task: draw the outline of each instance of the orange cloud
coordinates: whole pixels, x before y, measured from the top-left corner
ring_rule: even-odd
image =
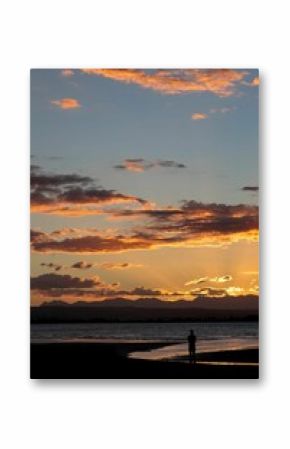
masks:
[[[94,234],[90,236],[82,237],[58,239],[54,239],[52,235],[48,234],[32,241],[32,249],[36,252],[50,253],[85,254],[118,253],[140,250],[151,250],[162,247],[177,247],[190,248],[206,246],[223,246],[238,242],[243,240],[251,242],[258,242],[258,230],[253,230],[236,233],[223,234],[222,232],[210,233],[201,231],[195,235],[189,235],[181,231],[174,234],[157,235],[153,234],[131,235],[130,236],[117,234],[111,237],[105,237],[101,235]]]
[[[196,113],[192,114],[191,118],[194,120],[203,120],[208,118],[208,115],[204,113]]]
[[[104,214],[103,210],[94,208],[80,207],[75,207],[77,206],[71,207],[72,206],[67,207],[59,203],[53,206],[49,205],[43,205],[31,204],[30,212],[36,214],[41,214],[56,215],[66,217],[73,217],[78,218],[76,217],[94,216]]]
[[[73,203],[65,202],[57,202],[49,204],[34,204],[32,201],[30,211],[34,214],[41,214],[54,215],[66,217],[79,217],[92,216],[105,215],[110,212],[104,207],[100,208],[89,203],[84,203],[81,205],[74,205]],[[101,206],[107,206],[108,204],[115,205],[126,203],[131,203],[138,202],[138,199],[134,197],[129,196],[124,199],[112,198],[105,201],[100,201]],[[96,195],[96,205],[98,204],[98,200]],[[112,221],[115,218],[109,216]]]
[[[81,106],[78,100],[73,98],[63,98],[59,100],[51,100],[51,104],[52,104],[60,108],[61,109],[66,110],[80,108]]]
[[[34,232],[32,242],[32,248],[39,252],[56,252],[87,254],[122,252],[132,250],[142,250],[163,247],[180,247],[223,246],[243,240],[257,242],[259,233],[258,210],[256,206],[243,205],[205,204],[193,201],[184,201],[182,208],[160,209],[124,210],[113,213],[127,217],[141,217],[140,226],[128,230],[124,235],[117,230],[106,235],[94,229],[84,235],[71,236],[64,233],[55,233],[45,234],[38,231]],[[226,282],[230,280],[230,275],[222,277],[211,278],[211,282]]]
[[[61,75],[65,77],[72,77],[74,75],[74,71],[70,69],[64,69],[61,71]]]
[[[259,77],[255,77],[250,83],[251,86],[256,87],[254,86],[259,86]]]
[[[124,161],[122,165],[116,166],[114,167],[117,168],[135,172],[142,172],[144,171],[144,167],[140,161],[142,160],[132,160],[128,159]]]
[[[100,76],[128,84],[132,83],[140,86],[144,88],[151,89],[166,94],[176,94],[196,92],[210,92],[219,96],[229,96],[234,94],[236,86],[243,82],[247,72],[242,70],[224,69],[188,69],[166,70],[154,70],[146,71],[138,69],[96,69],[88,68],[81,71],[86,74]]]

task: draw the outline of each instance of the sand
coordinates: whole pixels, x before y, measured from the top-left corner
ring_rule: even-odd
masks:
[[[258,355],[258,350],[254,349],[218,352],[197,355],[197,362],[196,366],[191,365],[184,357],[173,361],[154,361],[133,359],[127,358],[130,352],[150,350],[169,344],[164,342],[149,343],[145,342],[119,343],[95,343],[72,342],[68,343],[31,343],[31,379],[192,379],[255,379],[259,378]],[[212,362],[221,362],[220,366]]]

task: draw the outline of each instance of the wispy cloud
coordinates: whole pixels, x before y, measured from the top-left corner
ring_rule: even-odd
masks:
[[[232,276],[230,275],[224,275],[222,276],[210,278],[210,282],[217,283],[221,283],[230,282],[232,280]]]
[[[71,69],[64,69],[61,71],[61,75],[64,77],[67,77],[68,78],[73,76],[74,75],[74,71]]]
[[[210,114],[226,114],[230,112],[235,111],[237,108],[234,106],[228,106],[230,107],[213,108],[210,109]]]
[[[97,186],[92,178],[75,174],[60,174],[48,173],[44,171],[38,166],[33,165],[31,168],[31,212],[36,213],[73,216],[96,215],[103,213],[101,206],[129,203],[134,203],[143,207],[149,204],[147,201],[132,195],[128,195],[120,193],[114,190],[110,190]]]
[[[227,294],[231,296],[239,296],[244,293],[245,289],[243,287],[231,286],[232,287],[228,287],[225,289]]]
[[[115,169],[122,170],[137,172],[143,172],[150,169],[159,167],[166,168],[183,168],[187,167],[184,164],[169,160],[161,160],[149,161],[142,158],[137,158],[133,159],[126,159],[120,164],[114,166]]]
[[[93,268],[98,268],[102,270],[122,270],[136,268],[140,268],[144,266],[142,264],[138,264],[126,262],[116,263],[112,262],[98,263],[90,263],[83,261],[79,261],[74,263],[69,267],[72,268],[83,270],[85,270]]]
[[[232,280],[232,276],[230,275],[222,275],[224,276],[215,277],[211,277],[213,278],[207,277],[197,278],[189,281],[185,283],[185,286],[194,285],[196,285],[207,282],[216,283],[224,283],[229,282]]]
[[[61,99],[56,100],[51,100],[50,103],[59,108],[63,110],[77,109],[81,107],[81,105],[77,99],[73,98],[63,98]]]
[[[234,94],[236,89],[246,76],[247,72],[243,70],[221,69],[210,69],[206,70],[198,69],[157,70],[152,70],[148,71],[136,69],[95,69],[90,68],[86,69],[81,69],[83,73],[107,78],[128,84],[135,84],[147,89],[155,90],[164,94],[176,94],[198,92],[210,92],[219,96],[229,96]]]
[[[232,107],[213,108],[210,109],[209,112],[205,113],[206,112],[196,112],[191,115],[192,120],[204,120],[210,118],[210,116],[218,114],[226,114],[235,110],[237,108],[234,106],[230,106]]]
[[[254,290],[253,288],[249,289],[248,290],[242,287],[236,286],[232,286],[224,288],[218,288],[206,286],[205,287],[197,288],[194,289],[190,292],[193,294],[204,297],[220,297],[220,298],[228,296],[231,297],[239,297],[251,294],[257,295],[258,294],[258,290],[252,291]]]
[[[260,83],[259,78],[260,77],[255,77],[250,83],[251,86],[254,87],[259,86]]]
[[[196,112],[197,113],[193,113],[191,117],[194,120],[203,120],[208,118],[208,114],[204,113]]]
[[[192,285],[196,285],[201,284],[207,281],[208,279],[208,277],[200,277],[202,278],[197,278],[186,282],[184,285],[187,286]]]
[[[141,264],[137,264],[125,262],[121,263],[111,263],[107,262],[109,263],[103,263],[99,265],[101,269],[108,270],[123,270],[125,269],[140,268],[144,266]]]

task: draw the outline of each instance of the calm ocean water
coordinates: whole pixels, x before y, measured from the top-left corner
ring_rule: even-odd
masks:
[[[258,347],[258,323],[252,322],[232,322],[194,323],[83,323],[61,324],[31,324],[31,342],[76,341],[98,342],[103,341],[113,342],[118,341],[151,341],[176,342],[176,345],[168,346],[153,352],[147,351],[148,357],[164,358],[174,355],[184,355],[187,351],[186,338],[192,328],[197,336],[197,352],[201,352],[218,351],[228,349],[240,349]]]

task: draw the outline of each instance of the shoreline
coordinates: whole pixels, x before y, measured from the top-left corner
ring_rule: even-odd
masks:
[[[197,354],[197,362],[201,362],[194,366],[189,363],[185,363],[186,357],[177,358],[172,360],[148,360],[136,359],[128,357],[130,353],[141,351],[148,351],[162,347],[176,344],[176,342],[158,342],[104,343],[86,342],[38,343],[32,342],[30,354],[31,369],[30,374],[31,379],[188,379],[192,378],[205,379],[259,379],[258,349],[252,349],[236,350],[202,353]],[[227,364],[213,364],[213,362],[222,362]]]

